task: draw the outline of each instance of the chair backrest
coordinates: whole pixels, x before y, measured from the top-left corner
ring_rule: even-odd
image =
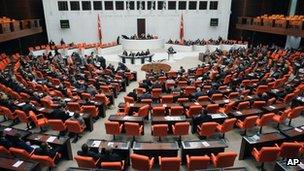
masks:
[[[149,112],[149,108],[150,106],[149,105],[145,105],[145,106],[140,107],[138,112],[138,116],[140,116],[144,117],[148,116]]]
[[[77,133],[82,133],[81,125],[80,125],[79,121],[75,120],[67,120],[66,119],[65,124],[67,128],[68,132]]]
[[[64,123],[61,119],[50,119],[48,120],[48,124],[51,128],[52,129],[58,131],[65,131],[66,129],[66,127]]]
[[[162,92],[162,89],[160,88],[153,88],[151,92],[152,97],[155,98],[159,98],[159,96]]]
[[[133,153],[133,154],[130,155],[132,166],[134,169],[141,170],[149,170],[150,166],[150,161],[149,157],[146,156]]]
[[[117,135],[120,133],[120,127],[119,122],[110,121],[106,121],[105,124],[106,134]]]
[[[209,97],[207,96],[199,96],[197,100],[199,102],[205,101],[209,101]]]
[[[38,125],[38,120],[36,115],[33,111],[29,111],[29,115],[32,120],[37,127]]]
[[[81,107],[80,107],[79,103],[75,102],[68,102],[67,105],[67,109],[71,111],[76,112],[81,111]]]
[[[229,118],[231,119],[226,119],[222,125],[222,131],[225,132],[229,131],[233,129],[234,125],[237,120],[236,118]]]
[[[191,116],[200,114],[202,111],[202,106],[198,105],[193,105],[189,107],[189,115]]]
[[[6,156],[10,155],[10,151],[3,146],[0,146],[0,155],[5,155]]]
[[[87,100],[87,99],[91,99],[92,98],[90,94],[88,93],[81,93],[81,95],[82,99]]]
[[[239,97],[239,93],[237,92],[231,92],[228,97],[229,99],[233,99]]]
[[[105,169],[114,170],[123,170],[124,166],[124,162],[119,161],[117,162],[101,162],[101,168]]]
[[[92,168],[96,168],[95,162],[93,158],[92,157],[80,156],[78,155],[73,158],[76,160],[76,161],[78,165],[78,167]]]
[[[125,122],[124,124],[125,130],[127,135],[131,135],[135,136],[136,135],[140,135],[141,131],[140,133],[140,127],[139,123]]]
[[[184,103],[189,101],[189,98],[178,98],[177,101],[179,103]]]
[[[230,167],[234,165],[235,158],[237,157],[237,153],[233,152],[220,152],[222,153],[218,153],[217,157],[216,155],[217,160],[216,167],[221,167],[219,168],[226,167]]]
[[[259,85],[256,90],[257,95],[258,94],[261,94],[268,91],[268,85]]]
[[[187,86],[185,89],[185,95],[190,95],[194,93],[195,93],[196,89],[194,86]]]
[[[92,105],[85,105],[87,106],[82,106],[82,111],[83,113],[87,113],[91,115],[93,117],[97,117],[99,113],[98,108],[96,106]]]
[[[208,137],[214,134],[216,131],[218,124],[219,123],[213,122],[205,122],[201,124],[201,126],[200,135]]]
[[[264,101],[254,101],[252,107],[255,108],[259,108],[260,109],[266,105],[266,102]]]
[[[152,129],[154,137],[155,136],[166,136],[168,131],[168,125],[166,124],[154,124],[153,126],[152,124]]]
[[[152,108],[153,114],[153,116],[164,116],[166,114],[166,110],[165,107],[154,107]]]
[[[206,155],[202,156],[190,156],[190,158],[187,154],[186,158],[187,156],[187,163],[189,170],[193,170],[206,169],[208,166],[210,162],[210,157]]]
[[[207,112],[210,113],[217,113],[219,109],[219,105],[217,104],[208,104],[206,108]]]
[[[29,121],[29,120],[25,112],[17,109],[16,111],[15,109],[15,112],[17,115],[20,121],[23,122],[28,123]]]
[[[9,108],[2,106],[1,107],[1,113],[7,117],[7,118],[12,120],[15,119],[14,115],[13,114]]]
[[[45,166],[54,167],[55,167],[55,163],[53,159],[48,156],[41,155],[37,155],[33,154],[31,157],[32,160],[36,161]]]
[[[26,150],[19,148],[10,147],[9,150],[14,156],[25,159],[30,159],[31,155],[32,154],[29,154]]]
[[[172,106],[170,110],[170,115],[183,115],[184,114],[184,110],[183,106]]]
[[[179,171],[180,169],[181,162],[181,158],[179,157],[159,157],[160,170],[163,171]]]
[[[295,118],[299,116],[300,116],[300,115],[304,110],[304,106],[300,106],[293,108],[288,116],[288,118]]]
[[[262,147],[260,151],[260,161],[263,162],[271,162],[276,161],[278,157],[280,152],[280,148],[278,147]]]
[[[174,124],[175,128],[175,130],[176,134],[181,135],[188,135],[190,125],[189,122],[179,122]]]
[[[134,103],[134,99],[132,97],[126,96],[124,98],[124,102],[127,103]]]
[[[237,108],[239,109],[237,110],[249,109],[250,107],[250,102],[248,101],[244,101],[246,102],[241,102],[239,103]]]
[[[269,113],[267,114],[262,115],[261,119],[260,117],[260,126],[266,125],[271,122],[273,121],[273,116],[276,114],[272,113]]]
[[[231,102],[227,104],[224,106],[224,113],[228,114],[233,108],[235,104],[235,102]]]
[[[146,91],[146,89],[144,88],[136,88],[136,93],[140,95],[145,93]]]
[[[211,100],[222,100],[223,98],[223,94],[214,94],[211,96]]]
[[[166,96],[162,96],[161,102],[164,103],[173,103],[173,96],[171,95],[164,95]]]
[[[96,94],[94,100],[98,102],[101,102],[107,105],[109,103],[109,99],[107,98],[105,94]]]
[[[246,129],[247,128],[251,128],[255,126],[256,122],[259,117],[257,116],[249,116],[245,118],[243,122],[244,124],[244,128]]]
[[[302,146],[300,143],[294,142],[283,142],[280,147],[280,156],[284,158],[297,158],[299,156],[299,152]]]
[[[276,98],[274,97],[269,99],[268,98],[267,105],[271,105],[275,103],[276,102]]]
[[[293,93],[289,93],[291,94],[287,94],[284,98],[284,103],[289,103],[295,96],[295,94]]]

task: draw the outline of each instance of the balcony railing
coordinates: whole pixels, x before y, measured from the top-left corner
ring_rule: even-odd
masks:
[[[236,26],[237,29],[254,31],[261,32],[284,35],[288,35],[300,37],[304,37],[304,21],[300,20],[296,20],[276,19],[263,18],[243,17],[239,17]]]

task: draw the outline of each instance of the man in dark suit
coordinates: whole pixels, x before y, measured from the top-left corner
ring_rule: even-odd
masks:
[[[16,133],[14,137],[13,135],[11,138],[11,135],[9,139],[12,143],[13,147],[20,148],[25,150],[29,153],[31,153],[34,149],[28,142],[24,142],[21,138],[21,135],[18,133]]]
[[[59,108],[55,108],[52,113],[51,116],[52,116],[57,119],[63,120],[64,121],[70,118],[69,114],[65,112],[64,107],[62,106]]]
[[[83,144],[81,148],[82,150],[77,152],[78,155],[83,156],[91,157],[95,160],[98,160],[99,159],[101,155],[98,155],[100,154],[94,152],[90,150],[89,149],[88,145],[87,144]]]
[[[56,154],[58,151],[55,149],[54,149],[46,143],[42,143],[39,148],[36,148],[34,154],[39,155],[45,156],[49,156],[50,158],[54,158]]]
[[[12,147],[12,143],[4,136],[3,135],[3,131],[0,131],[0,145],[6,148],[6,149],[10,149],[8,148]]]
[[[137,96],[136,91],[134,88],[133,91],[128,93],[127,96],[131,97],[135,100],[133,101],[137,101]]]
[[[196,115],[192,117],[193,126],[192,127],[192,133],[195,133],[198,125],[200,125],[205,122],[210,122],[212,119],[211,115],[207,115],[207,112],[204,110],[203,114]]]

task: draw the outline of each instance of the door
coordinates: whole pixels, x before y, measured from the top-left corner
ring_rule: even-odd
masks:
[[[145,29],[146,31],[145,24],[145,19],[137,19],[137,35],[140,36],[141,34],[145,34]]]

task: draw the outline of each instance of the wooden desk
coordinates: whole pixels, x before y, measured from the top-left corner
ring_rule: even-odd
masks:
[[[304,137],[304,127],[303,125],[295,128],[291,127],[293,128],[289,128],[281,129],[280,132],[288,138],[288,141],[303,141]]]
[[[213,101],[213,103],[218,104],[220,106],[225,106],[223,105],[227,104],[231,102],[230,99],[223,99],[221,100],[217,100]]]
[[[187,102],[182,104],[185,108],[189,108],[189,106],[196,105],[200,105],[204,107],[205,107],[210,104],[212,104],[212,102],[210,101],[202,101],[198,102]]]
[[[110,115],[108,119],[110,121],[115,121],[121,123],[119,124],[124,124],[126,122],[135,122],[141,124],[139,125],[144,125],[144,121],[144,117],[130,116],[113,115]],[[125,132],[125,131],[123,126],[123,131],[121,132]],[[144,126],[143,127],[143,135],[144,133]]]
[[[286,160],[282,161],[284,160],[277,161],[274,167],[274,170],[277,171],[297,171],[304,170],[304,158],[302,158],[301,160],[300,158],[300,163],[296,166],[287,166],[286,164]]]
[[[90,149],[96,150],[96,152],[100,152],[102,148],[110,148],[114,150],[117,154],[125,160],[126,164],[129,165],[130,161],[129,157],[130,155],[130,143],[129,141],[125,142],[119,141],[111,141],[96,139],[89,139],[86,143]]]
[[[207,113],[208,116],[209,114],[212,118],[212,121],[215,122],[222,124],[225,120],[226,119],[229,117],[225,114],[223,113]]]
[[[268,113],[272,112],[276,113],[280,111],[282,111],[288,107],[289,106],[284,103],[280,103],[282,104],[275,104],[263,107],[263,110]]]
[[[54,146],[60,146],[63,151],[60,151],[61,155],[62,153],[63,158],[70,160],[73,160],[72,151],[71,147],[70,138],[68,137],[61,137],[58,139],[56,135],[42,134],[35,133],[30,135],[26,138],[26,139],[34,144],[39,144],[47,142],[49,145]],[[51,140],[52,139],[54,140]]]
[[[88,102],[87,102],[84,100],[78,100],[77,102],[81,105],[93,105],[97,107],[99,111],[99,115],[103,118],[105,118],[105,114],[106,108],[105,104],[103,104],[103,103],[92,100],[91,100]]]
[[[242,137],[242,141],[239,156],[239,160],[241,160],[245,159],[250,156],[251,156],[251,152],[255,146],[258,150],[262,147],[265,146],[272,146],[276,143],[280,143],[286,139],[286,136],[278,132],[273,132],[271,133],[262,134],[258,135],[248,136]]]
[[[20,159],[9,157],[0,157],[0,170],[4,170],[21,171],[40,171],[41,169],[39,163],[34,161]],[[20,164],[18,167],[17,164],[18,166],[17,162],[21,163]]]
[[[224,152],[225,148],[229,147],[228,146],[224,139],[219,139],[221,140],[210,140],[202,141],[204,140],[192,141],[183,141],[181,142],[182,146],[181,157],[182,155],[182,162],[185,163],[186,163],[186,155],[194,156],[209,155],[210,157],[211,153],[214,153],[215,155],[221,152]]]
[[[94,168],[90,168],[76,167],[70,167],[66,170],[69,171],[108,171],[108,169],[95,168],[94,170]]]
[[[250,109],[246,109],[239,111],[236,110],[232,110],[228,115],[235,118],[243,120],[245,118],[249,116],[258,115],[262,114],[264,112],[261,110],[256,108],[252,108]]]
[[[31,132],[29,131],[19,129],[10,127],[2,126],[0,126],[0,130],[3,131],[4,136],[5,135],[14,136],[18,133],[19,134],[21,139],[25,139],[27,136],[31,134]]]
[[[152,103],[151,105],[152,109],[154,107],[164,107],[167,109],[165,110],[169,110],[171,107],[178,106],[182,106],[180,104],[176,103]]]
[[[133,147],[133,151],[134,153],[143,155],[156,158],[155,159],[155,162],[158,163],[158,158],[159,156],[166,157],[177,157],[179,148],[177,141],[169,143],[167,142],[160,142],[156,143],[152,142],[134,142]]]

